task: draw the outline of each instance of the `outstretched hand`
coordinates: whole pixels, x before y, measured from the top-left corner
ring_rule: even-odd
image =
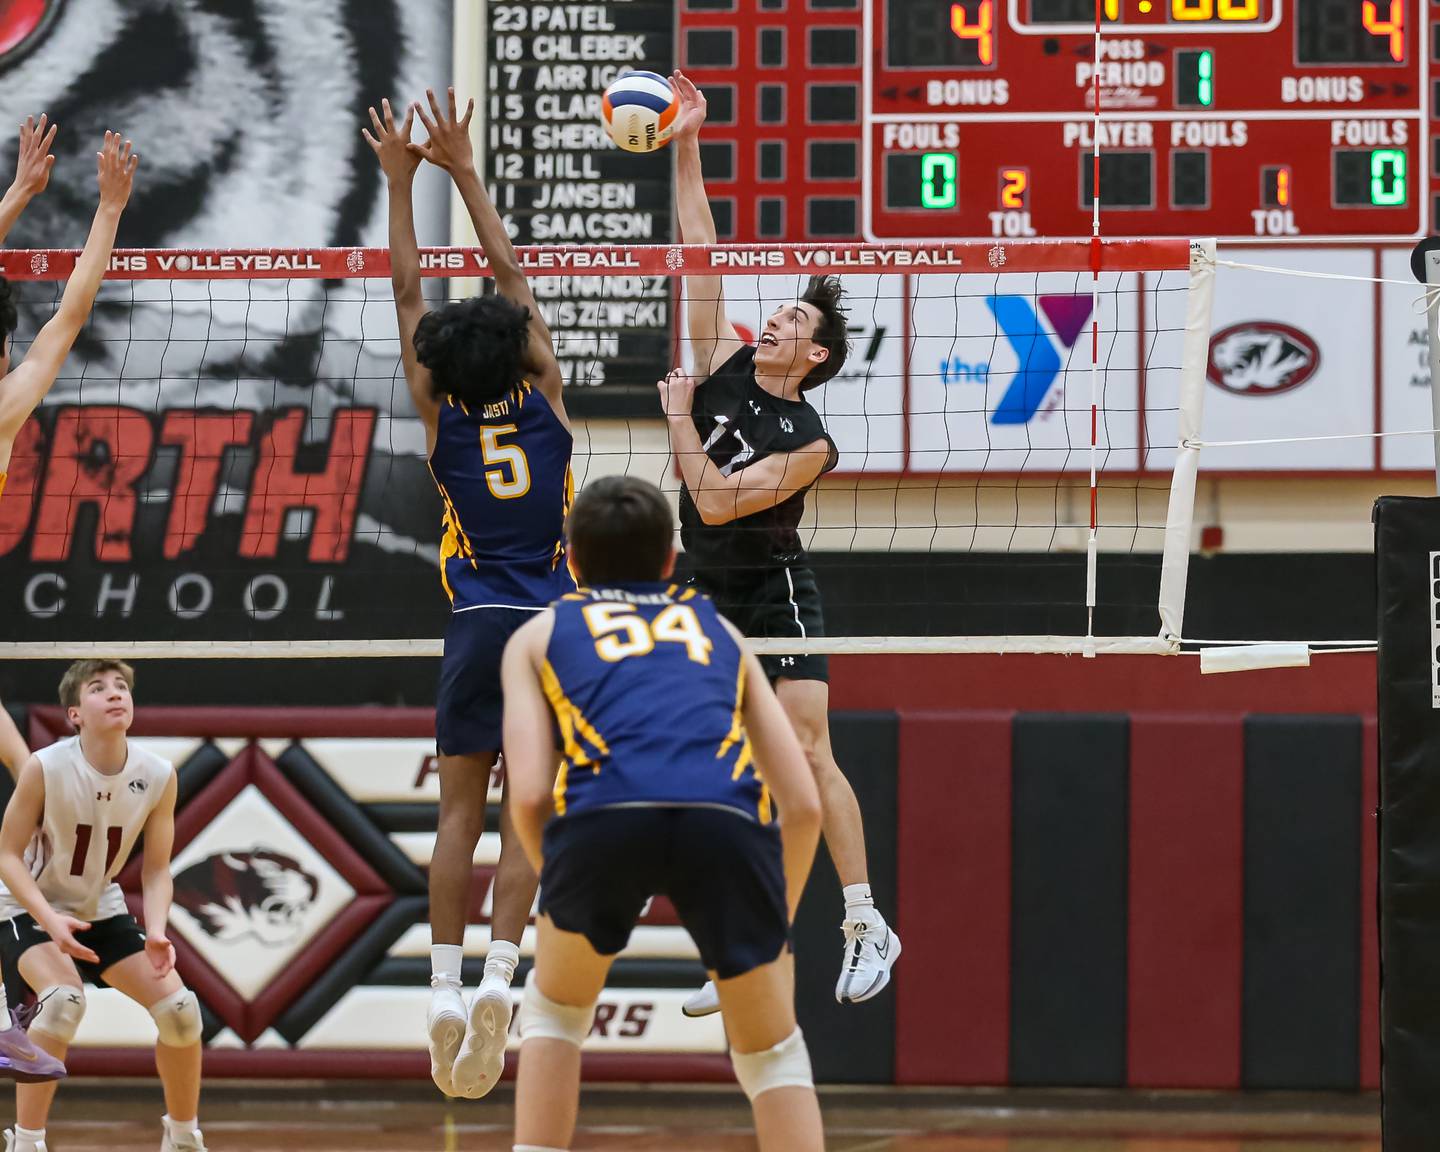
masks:
[[[692,81],[677,69],[671,76],[671,85],[678,102],[678,112],[672,128],[671,141],[678,141],[682,139],[696,138],[706,117],[707,104],[704,96]]]
[[[469,129],[474,109],[474,99],[469,100],[463,118],[458,117],[455,91],[452,86],[448,91],[448,117],[441,109],[432,89],[426,89],[426,96],[434,119],[427,115],[423,106],[417,101],[414,107],[429,135],[429,140],[423,144],[413,143],[409,145],[411,152],[452,173],[463,172],[473,168],[473,151],[469,134]]]
[[[52,124],[47,128],[47,116],[42,113],[38,125],[32,116],[20,125],[18,157],[15,178],[13,182],[14,189],[29,198],[39,194],[46,188],[55,158],[50,152],[58,127]]]
[[[397,130],[389,100],[385,98],[382,102],[383,120],[373,106],[368,109],[374,133],[362,128],[362,135],[376,155],[387,178],[392,181],[411,178],[419,165],[419,158],[410,151],[410,138],[414,115],[413,108],[407,108],[405,119]]]
[[[101,204],[118,209],[123,209],[127,203],[132,191],[133,176],[138,165],[138,154],[132,154],[132,143],[116,132],[106,131],[102,149],[97,155],[98,180]]]

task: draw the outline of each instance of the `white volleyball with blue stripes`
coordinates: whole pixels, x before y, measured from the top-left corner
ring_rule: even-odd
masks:
[[[678,110],[678,104],[667,77],[648,71],[629,71],[621,74],[606,88],[602,100],[602,112],[605,129],[616,145],[623,150],[640,153],[653,152],[668,143]]]

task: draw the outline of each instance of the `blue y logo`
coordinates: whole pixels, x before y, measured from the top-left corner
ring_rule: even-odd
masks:
[[[1033,419],[1060,373],[1062,362],[1052,337],[1042,326],[1036,310],[1027,298],[1020,296],[988,296],[987,302],[998,324],[1019,359],[1019,368],[991,418],[993,424],[1024,424]],[[1039,305],[1065,349],[1073,348],[1091,314],[1093,302],[1089,296],[1046,295],[1038,297]]]

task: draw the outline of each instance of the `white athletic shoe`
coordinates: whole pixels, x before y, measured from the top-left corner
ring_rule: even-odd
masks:
[[[466,1029],[466,1009],[459,985],[439,977],[431,977],[432,994],[427,1017],[427,1027],[432,1079],[438,1088],[449,1097],[457,1095],[453,1087],[452,1072]]]
[[[842,1003],[858,1003],[872,998],[884,989],[889,981],[891,968],[902,952],[899,937],[882,920],[876,923],[847,919],[842,924],[845,951],[841,974],[836,987],[836,999]]]
[[[504,1069],[504,1057],[513,1008],[509,983],[500,976],[486,975],[470,1004],[469,1021],[459,1053],[454,1062],[452,1078],[454,1095],[477,1100],[488,1094],[498,1082]]]
[[[184,1134],[173,1140],[167,1128],[163,1134],[160,1152],[207,1152],[202,1133],[198,1129],[192,1133]]]
[[[715,982],[707,980],[705,984],[684,1001],[681,1010],[683,1015],[690,1018],[698,1018],[710,1015],[720,1011],[720,1003]]]
[[[47,1144],[43,1140],[36,1143],[27,1142],[22,1145],[12,1129],[6,1129],[3,1133],[5,1144],[5,1152],[48,1152]]]

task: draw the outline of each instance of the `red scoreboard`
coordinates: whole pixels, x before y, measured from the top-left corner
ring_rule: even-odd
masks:
[[[1096,0],[679,0],[682,61],[725,109],[706,129],[718,179],[710,179],[729,239],[1084,237],[1092,232],[1094,97],[1100,100],[1100,200],[1104,235],[1210,235],[1232,240],[1396,240],[1424,235],[1432,222],[1431,4],[1424,0],[1099,0],[1102,34],[1099,60],[1095,50]]]

